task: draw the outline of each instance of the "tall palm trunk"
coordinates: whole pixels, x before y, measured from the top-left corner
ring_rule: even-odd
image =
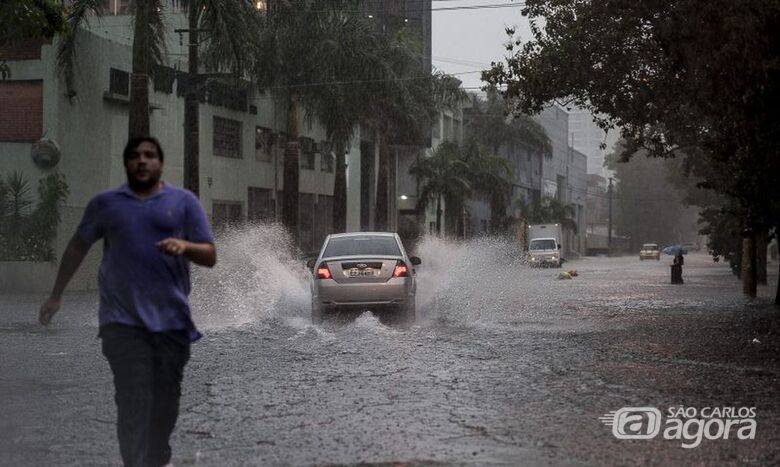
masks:
[[[134,22],[134,34],[132,50],[132,66],[129,111],[129,121],[128,132],[130,138],[148,135],[150,131],[149,112],[149,78],[151,63],[150,50],[153,39],[149,25],[150,15],[150,9],[154,7],[154,2],[150,0],[136,0],[136,10]]]
[[[442,233],[441,228],[441,219],[442,215],[441,200],[442,196],[438,194],[437,198],[436,213],[436,228],[437,236],[441,236]]]
[[[756,297],[757,292],[756,269],[756,235],[752,228],[748,226],[743,233],[743,249],[741,273],[741,277],[743,288],[743,294],[752,298]]]
[[[289,99],[287,131],[287,141],[285,151],[283,174],[283,205],[282,220],[284,225],[293,237],[294,244],[298,245],[299,234],[298,230],[299,170],[299,123],[300,103],[298,95],[291,95]]]
[[[198,77],[199,58],[198,53],[198,46],[199,38],[198,34],[199,12],[199,2],[191,1],[189,5],[188,19],[189,23],[189,42],[188,84],[185,99],[184,128],[184,186],[199,197],[199,101],[200,81]]]
[[[780,306],[780,273],[778,276],[778,283],[776,289],[776,293],[775,304],[776,306]]]
[[[345,151],[345,142],[338,140],[334,143],[336,158],[336,169],[334,185],[333,216],[333,228],[335,233],[346,232],[347,202],[346,172]]]
[[[767,238],[768,234],[767,229],[762,227],[758,232],[756,236],[756,259],[757,263],[756,276],[757,283],[761,285],[767,285]]]
[[[379,146],[379,163],[377,181],[375,220],[375,227],[377,231],[386,231],[388,228],[388,213],[389,169],[389,155],[390,149],[385,136],[381,134]]]

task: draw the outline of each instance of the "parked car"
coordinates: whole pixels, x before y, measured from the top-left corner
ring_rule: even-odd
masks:
[[[647,259],[651,259],[660,260],[661,250],[658,244],[651,243],[647,243],[642,245],[639,254],[639,259],[642,260]]]
[[[380,232],[357,232],[329,235],[325,240],[317,258],[308,261],[307,265],[312,272],[311,290],[312,304],[311,316],[313,323],[319,323],[328,315],[341,310],[355,309],[388,310],[403,321],[413,322],[415,318],[416,283],[414,266],[421,264],[420,258],[408,256],[398,235],[394,233]]]

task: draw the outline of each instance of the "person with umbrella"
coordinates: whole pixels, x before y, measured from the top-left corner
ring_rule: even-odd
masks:
[[[688,253],[679,245],[672,246],[668,246],[662,250],[663,253],[675,257],[671,266],[671,284],[683,284],[684,282],[682,276],[682,267],[684,264],[684,260],[683,255]]]

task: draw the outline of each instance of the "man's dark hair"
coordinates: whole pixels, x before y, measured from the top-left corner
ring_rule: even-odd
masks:
[[[133,154],[135,150],[140,144],[144,142],[148,142],[156,146],[160,161],[163,162],[164,160],[164,156],[163,151],[159,142],[156,138],[149,136],[143,136],[139,137],[132,138],[128,141],[123,153],[123,163],[126,164],[128,160]]]

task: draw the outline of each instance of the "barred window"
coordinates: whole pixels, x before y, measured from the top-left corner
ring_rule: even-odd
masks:
[[[275,200],[273,197],[273,190],[259,187],[248,187],[248,200],[247,219],[256,222],[273,222],[275,219]]]
[[[242,158],[241,145],[242,123],[238,121],[214,116],[213,121],[213,154],[216,156],[232,158]]]
[[[240,224],[242,220],[243,205],[240,201],[212,200],[212,221],[214,228],[218,230],[226,228]]]
[[[113,68],[110,68],[109,91],[111,93],[125,96],[129,96],[129,73],[125,71]]]

